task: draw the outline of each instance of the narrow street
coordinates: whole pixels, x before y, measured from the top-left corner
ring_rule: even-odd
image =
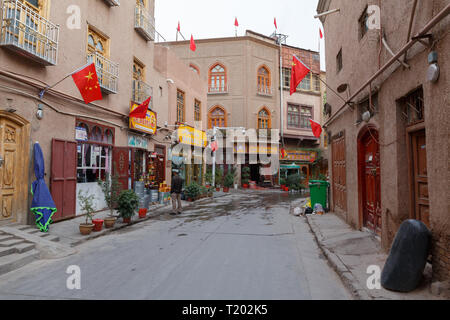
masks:
[[[165,215],[88,242],[77,247],[78,253],[67,258],[56,260],[41,260],[0,277],[0,299],[187,299],[191,300],[216,299],[222,300],[257,299],[352,299],[350,294],[320,252],[304,218],[290,214],[290,202],[296,198],[285,193],[265,191],[253,191],[232,194],[193,206],[180,216]],[[72,265],[79,266],[81,271],[81,289],[69,290],[66,285],[68,277],[67,268]]]

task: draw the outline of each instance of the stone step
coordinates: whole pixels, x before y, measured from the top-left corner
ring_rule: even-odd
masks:
[[[34,243],[21,243],[23,244],[19,244],[13,247],[19,253],[24,253],[31,250],[35,249],[35,247],[36,247]]]
[[[4,235],[0,235],[0,242],[7,241],[15,238],[14,237],[14,236],[7,234],[2,234]]]
[[[52,235],[50,235],[44,239],[55,242],[59,242],[60,238],[58,236]]]
[[[5,247],[7,248],[0,247],[0,258],[4,256],[6,256],[12,254],[16,252],[16,248],[14,247]]]
[[[13,239],[1,242],[0,243],[0,247],[10,247],[15,245],[20,244],[25,242],[25,240],[17,238],[13,238]]]
[[[19,230],[26,231],[28,229],[33,229],[33,227],[28,225],[21,225],[23,226],[15,227]]]
[[[20,268],[29,263],[30,263],[39,258],[39,251],[35,249],[22,253],[14,253],[0,258],[0,275],[4,274],[9,272]]]

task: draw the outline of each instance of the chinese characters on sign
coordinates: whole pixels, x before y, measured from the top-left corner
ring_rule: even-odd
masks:
[[[129,125],[130,129],[132,129],[146,133],[152,134],[156,134],[157,126],[157,117],[156,113],[148,109],[146,118],[143,119],[130,117],[130,121]],[[131,111],[132,111],[138,107],[138,105],[132,103],[130,112]]]

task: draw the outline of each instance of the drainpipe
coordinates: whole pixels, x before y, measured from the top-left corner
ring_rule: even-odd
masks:
[[[409,23],[407,39],[406,38],[407,43],[410,39],[412,30],[412,25],[414,20],[416,8],[417,6],[418,0],[414,0],[413,6],[411,14]],[[407,50],[404,54],[403,61],[406,61],[407,57]]]

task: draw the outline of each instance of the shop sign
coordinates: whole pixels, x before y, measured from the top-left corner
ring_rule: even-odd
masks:
[[[129,124],[130,129],[132,129],[146,133],[151,134],[156,134],[157,128],[157,116],[155,112],[148,109],[147,113],[146,118],[138,118],[130,117]],[[138,107],[138,104],[134,104],[132,103],[131,107],[130,112],[134,110],[134,109]]]
[[[269,144],[264,146],[264,145],[257,146],[255,145],[250,145],[250,147],[247,143],[245,146],[242,144],[236,144],[234,148],[234,152],[237,154],[247,154],[245,153],[252,154],[278,154],[278,146],[276,145],[271,145]]]
[[[205,132],[188,126],[180,126],[177,131],[178,139],[179,144],[184,144],[199,147],[205,148],[207,145],[207,137]]]
[[[304,150],[298,149],[281,149],[280,152],[280,160],[297,161],[314,162],[317,158],[317,151]]]
[[[88,137],[86,128],[82,127],[76,127],[76,134],[75,139],[79,141],[87,141],[88,139]]]
[[[128,146],[131,147],[147,149],[148,147],[148,140],[145,138],[133,135],[129,135],[128,140]]]

